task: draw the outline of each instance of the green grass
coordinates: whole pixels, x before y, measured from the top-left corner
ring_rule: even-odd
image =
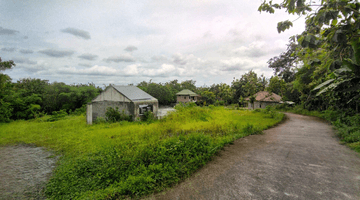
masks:
[[[227,144],[231,143],[236,139],[252,134],[258,134],[263,130],[276,124],[282,120],[284,115],[271,113],[226,109],[222,107],[211,107],[207,108],[193,107],[179,107],[177,112],[174,112],[162,120],[152,123],[136,122],[102,123],[88,126],[84,116],[69,116],[59,121],[49,122],[44,118],[28,121],[17,121],[7,124],[0,124],[0,145],[9,145],[19,143],[29,143],[49,148],[62,155],[54,174],[47,185],[45,194],[51,199],[120,199],[130,197],[136,197],[160,191],[187,177],[210,160],[212,156]]]

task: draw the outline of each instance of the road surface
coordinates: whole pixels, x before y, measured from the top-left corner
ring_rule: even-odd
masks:
[[[324,199],[349,199],[360,200],[360,158],[359,154],[340,144],[331,125],[317,118],[287,113],[288,118],[284,123],[265,131],[265,135],[255,135],[237,140],[234,144],[227,147],[210,162],[191,177],[178,185],[164,192],[146,197],[145,199],[184,200],[197,199],[212,200],[218,199],[222,200],[237,199]]]

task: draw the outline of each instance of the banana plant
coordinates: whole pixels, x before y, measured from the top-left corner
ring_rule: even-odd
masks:
[[[340,92],[351,92],[360,91],[360,40],[356,38],[351,44],[354,53],[352,58],[346,58],[341,61],[336,61],[333,63],[340,63],[341,67],[330,74],[330,79],[320,84],[313,89],[313,91],[321,90],[315,95],[318,96],[328,91],[332,91],[336,90],[341,86],[345,84],[351,85],[352,86],[346,89],[340,90]],[[353,100],[358,100],[360,97],[359,93],[350,99],[347,103],[349,103]]]

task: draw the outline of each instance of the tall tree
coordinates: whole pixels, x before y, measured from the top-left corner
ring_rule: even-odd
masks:
[[[10,69],[15,66],[15,64],[12,60],[8,61],[3,61],[0,57],[0,122],[5,122],[9,121],[12,115],[13,110],[10,103],[8,101],[9,94],[11,93],[11,89],[12,85],[11,82],[11,78],[7,75],[2,73],[1,71],[3,71],[7,69]]]
[[[260,5],[259,10],[274,13],[276,9],[285,9],[289,14],[306,15],[306,29],[301,35],[297,36],[297,41],[299,46],[296,52],[299,59],[303,64],[296,79],[294,86],[299,88],[303,87],[301,92],[309,94],[305,101],[308,101],[321,98],[323,102],[332,102],[336,105],[350,103],[349,106],[355,106],[359,102],[360,82],[359,63],[357,60],[360,56],[358,49],[360,49],[360,3],[356,0],[324,0],[315,2],[308,0],[284,0],[281,4],[277,4],[270,1],[265,1]],[[288,21],[278,22],[278,33],[284,31],[292,26],[292,22]],[[319,90],[317,97],[313,97],[310,92],[305,91],[314,89]],[[308,86],[298,86],[307,82]],[[313,12],[312,8],[316,8]]]

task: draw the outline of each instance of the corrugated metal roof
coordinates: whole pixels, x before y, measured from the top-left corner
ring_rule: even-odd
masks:
[[[175,94],[178,95],[183,95],[196,96],[200,96],[190,90],[186,89],[183,90]]]
[[[157,99],[153,97],[144,91],[139,88],[135,86],[128,86],[112,85],[112,87],[132,101],[149,100],[154,100]]]

